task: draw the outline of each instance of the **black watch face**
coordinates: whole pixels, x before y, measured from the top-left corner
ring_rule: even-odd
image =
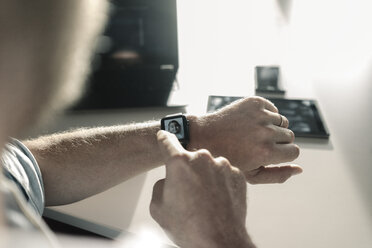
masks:
[[[181,115],[180,117],[176,117],[168,118],[170,119],[164,118],[162,121],[162,129],[171,133],[175,134],[178,139],[183,139],[185,138],[184,121]]]

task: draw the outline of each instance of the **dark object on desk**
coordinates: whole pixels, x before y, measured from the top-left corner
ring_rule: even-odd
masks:
[[[219,109],[233,102],[242,98],[244,97],[228,96],[209,96],[208,101],[207,112],[209,113],[214,112]]]
[[[66,234],[101,238],[113,240],[118,238],[121,234],[126,234],[126,232],[112,227],[108,227],[100,224],[95,223],[73,216],[52,209],[46,208],[43,214],[43,218],[47,224],[54,232]]]
[[[90,78],[85,96],[72,109],[108,109],[128,107],[165,106],[167,101],[178,71],[177,13],[175,0],[112,0],[112,11],[108,25],[98,45],[98,54],[93,63],[94,70]]]
[[[287,117],[289,121],[289,128],[295,133],[296,137],[320,138],[324,139],[328,139],[330,135],[328,130],[321,116],[319,108],[315,100],[287,99],[271,98],[267,98],[275,104],[281,114]],[[208,103],[207,112],[213,112],[232,102],[242,98],[243,97],[217,96],[209,96]]]
[[[256,65],[255,70],[256,93],[257,94],[262,94],[260,93],[269,94],[284,94],[285,92],[284,90],[279,87],[279,74],[280,72],[279,67],[273,66],[257,66]]]
[[[89,221],[67,214],[61,212],[50,208],[45,208],[43,215],[44,220],[52,231],[58,234],[69,235],[76,236],[84,238],[95,238],[101,239],[106,242],[104,246],[98,246],[101,247],[119,247],[119,244],[121,244],[126,240],[130,240],[134,238],[140,239],[135,234],[122,230],[116,228],[103,225]],[[175,248],[174,246],[164,244],[156,247],[167,248]],[[126,247],[125,245],[122,247]]]
[[[287,99],[282,99],[270,98],[269,100],[273,102],[279,110],[281,114],[287,117],[289,121],[289,128],[294,132],[297,137],[322,138],[328,139],[329,135],[330,135],[321,115],[317,102],[314,100]]]

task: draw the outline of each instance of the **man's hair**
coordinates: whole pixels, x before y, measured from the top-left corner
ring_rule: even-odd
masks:
[[[90,67],[90,61],[98,35],[105,23],[108,1],[104,0],[0,0],[0,115],[2,120],[9,109],[17,107],[16,111],[23,111],[22,115],[9,116],[9,118],[18,118],[11,121],[15,124],[30,123],[39,118],[38,113],[45,113],[46,109],[57,109],[76,100],[81,93],[82,83],[85,79]],[[0,126],[5,124],[0,122]]]

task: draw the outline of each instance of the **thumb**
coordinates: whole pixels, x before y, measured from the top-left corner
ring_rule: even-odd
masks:
[[[267,167],[263,166],[259,167],[259,168],[252,171],[246,172],[244,173],[248,182],[252,184],[258,184],[279,183],[283,183],[289,179],[292,176],[302,173],[303,169],[300,167],[296,165],[287,165],[285,166]]]
[[[161,204],[163,200],[163,193],[164,189],[165,179],[161,179],[154,184],[153,189],[152,197],[150,205],[150,213],[151,215],[155,220],[158,215],[158,211]]]
[[[164,161],[167,161],[172,157],[183,153],[187,151],[182,147],[182,146],[175,135],[165,131],[161,130],[157,132],[157,138],[158,144],[160,151],[162,154]]]

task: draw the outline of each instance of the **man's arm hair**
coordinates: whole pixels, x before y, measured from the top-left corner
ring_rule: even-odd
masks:
[[[160,123],[154,121],[146,123],[121,126],[80,129],[71,131],[42,137],[32,140],[24,141],[24,143],[31,151],[35,157],[41,170],[45,188],[46,205],[62,205],[78,201],[108,189],[132,177],[156,167],[162,163],[157,143],[156,134],[160,127]]]

